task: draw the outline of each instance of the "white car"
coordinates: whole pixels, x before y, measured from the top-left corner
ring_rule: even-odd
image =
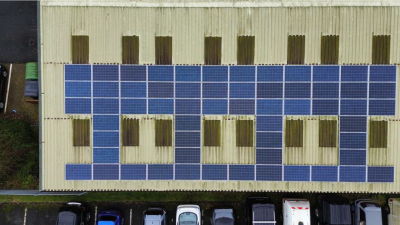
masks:
[[[284,197],[283,202],[283,225],[294,225],[292,224],[301,225],[309,225],[311,224],[310,219],[310,204],[308,200],[304,199],[285,199]]]
[[[177,207],[176,218],[176,225],[200,225],[201,217],[200,207],[197,205],[180,205]]]

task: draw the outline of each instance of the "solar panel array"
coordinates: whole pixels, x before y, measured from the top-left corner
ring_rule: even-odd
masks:
[[[367,166],[367,116],[395,116],[396,86],[396,66],[155,66],[133,65],[65,65],[65,114],[93,114],[93,165],[66,164],[66,180],[240,180],[285,181],[355,182],[394,182],[394,167]],[[339,130],[339,166],[305,166],[283,165],[283,115],[338,115],[340,123]],[[120,119],[121,114],[169,114],[175,116],[175,164],[155,165],[130,165],[120,164]],[[256,115],[256,165],[209,165],[201,164],[201,121],[203,115]]]

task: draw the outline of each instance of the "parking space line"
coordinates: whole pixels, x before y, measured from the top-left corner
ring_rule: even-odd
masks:
[[[26,225],[27,212],[27,208],[25,206],[24,220],[24,225]]]
[[[11,80],[12,68],[12,64],[10,64],[9,72],[8,77],[8,82],[6,96],[4,109],[4,113],[6,113],[6,112],[8,101],[9,92]]]
[[[132,209],[130,209],[130,225],[132,225]]]
[[[96,224],[97,220],[97,205],[95,208],[95,213],[94,224]]]

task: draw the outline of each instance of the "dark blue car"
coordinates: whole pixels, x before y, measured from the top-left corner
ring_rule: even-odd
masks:
[[[124,220],[123,215],[121,212],[117,211],[103,211],[99,213],[97,217],[97,221],[96,225],[122,225],[124,224]]]

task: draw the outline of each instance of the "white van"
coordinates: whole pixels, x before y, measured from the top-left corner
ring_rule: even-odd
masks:
[[[308,200],[304,199],[285,199],[284,197],[283,202],[283,225],[309,225],[311,224],[310,219],[310,204]]]
[[[176,218],[176,225],[200,225],[201,217],[200,207],[197,205],[180,205],[177,207]]]

